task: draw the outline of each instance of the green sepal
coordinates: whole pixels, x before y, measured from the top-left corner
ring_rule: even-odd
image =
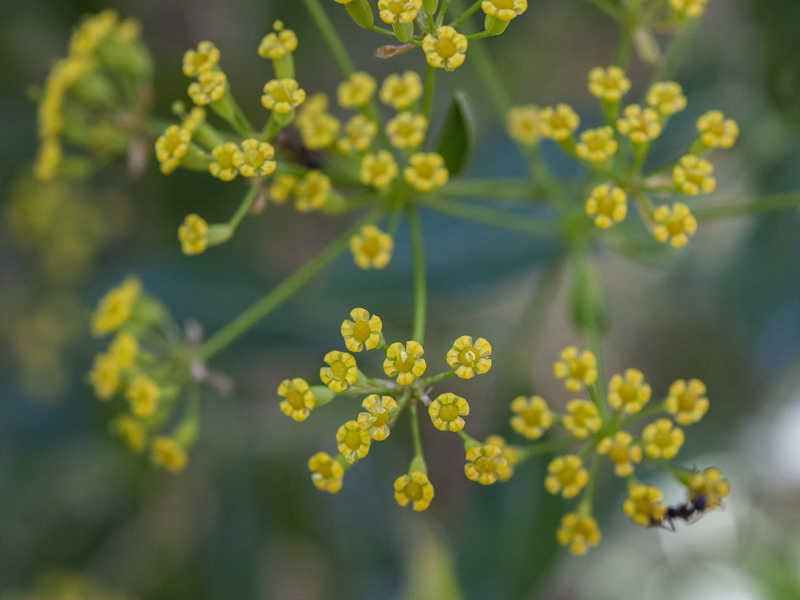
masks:
[[[326,386],[320,385],[315,386],[311,386],[310,389],[315,399],[315,407],[323,406],[333,400],[336,395],[331,389]]]
[[[347,11],[355,23],[364,28],[371,28],[374,24],[374,17],[372,9],[367,0],[354,0],[346,5]]]
[[[486,15],[485,22],[485,29],[491,36],[502,34],[506,29],[510,21],[499,19],[492,15]]]
[[[443,158],[450,174],[454,175],[460,173],[465,167],[469,159],[474,145],[475,131],[475,120],[474,113],[467,95],[464,91],[457,91],[454,96],[453,101],[446,116],[436,149]]]
[[[393,23],[392,26],[393,31],[398,40],[404,43],[408,42],[412,38],[414,34],[414,22],[397,23]]]

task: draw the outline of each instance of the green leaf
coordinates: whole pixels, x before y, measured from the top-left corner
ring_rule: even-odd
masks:
[[[475,131],[475,119],[471,104],[466,93],[458,90],[455,95],[445,120],[436,151],[442,156],[451,175],[455,175],[461,172],[466,165],[471,154],[474,143]]]

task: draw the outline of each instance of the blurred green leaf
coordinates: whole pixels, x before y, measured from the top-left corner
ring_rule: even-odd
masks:
[[[461,172],[466,165],[473,149],[475,134],[475,117],[467,94],[463,91],[457,91],[446,117],[437,147],[437,152],[442,156],[451,175],[455,175]]]

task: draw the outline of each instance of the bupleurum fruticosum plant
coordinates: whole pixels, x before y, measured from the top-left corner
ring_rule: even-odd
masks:
[[[365,213],[321,253],[220,330],[204,341],[195,329],[182,334],[164,307],[133,276],[102,298],[90,322],[93,335],[113,336],[107,349],[97,356],[89,377],[98,398],[115,406],[111,429],[135,452],[148,452],[153,462],[177,473],[184,468],[198,431],[199,385],[212,379],[206,362],[284,302],[349,247],[359,269],[382,269],[391,261],[395,234],[404,217],[409,227],[412,253],[414,310],[412,335],[387,343],[380,318],[359,307],[340,326],[346,350],[332,350],[323,359],[318,386],[299,376],[278,385],[279,410],[298,422],[338,396],[356,397],[362,404],[335,433],[335,452],[313,454],[308,463],[314,485],[333,494],[341,488],[345,472],[391,434],[404,410],[409,414],[413,445],[409,470],[394,481],[396,502],[424,511],[434,497],[420,441],[419,412],[426,411],[434,428],[456,434],[464,444],[466,477],[483,485],[507,480],[521,463],[539,455],[573,449],[550,460],[544,486],[551,493],[577,499],[577,507],[563,518],[555,537],[577,555],[600,542],[600,532],[591,512],[601,466],[606,460],[628,488],[623,510],[638,526],[671,526],[676,510],[667,508],[658,489],[638,477],[646,465],[675,477],[687,489],[686,512],[715,509],[730,491],[719,469],[692,470],[671,464],[683,442],[683,427],[698,421],[709,410],[705,387],[698,379],[677,380],[653,402],[642,372],[630,368],[606,381],[598,371],[601,337],[607,325],[603,288],[592,262],[592,247],[603,242],[620,251],[676,252],[696,233],[698,221],[798,206],[800,194],[790,193],[719,207],[689,207],[695,197],[715,190],[712,151],[733,147],[739,132],[736,123],[718,111],[697,111],[697,135],[686,139],[683,153],[658,166],[649,165],[649,153],[674,114],[687,108],[687,99],[670,74],[686,44],[671,42],[663,57],[653,30],[692,34],[708,0],[589,0],[622,25],[619,48],[612,63],[589,72],[588,91],[599,100],[603,121],[581,131],[581,118],[567,104],[513,106],[480,40],[500,34],[528,9],[526,0],[480,0],[465,8],[460,0],[337,0],[359,26],[391,39],[375,52],[382,59],[413,51],[426,63],[424,77],[412,70],[391,75],[381,82],[355,67],[320,0],[302,0],[344,77],[333,101],[296,73],[293,55],[299,40],[278,20],[256,51],[273,66],[274,77],[264,83],[258,129],[233,98],[217,46],[204,40],[183,56],[192,108],[179,101],[172,108],[179,121],[168,125],[149,116],[151,63],[135,24],[107,11],[84,21],[74,32],[69,57],[56,64],[42,92],[39,107],[42,144],[35,170],[40,179],[84,174],[112,158],[127,156],[134,166],[140,163],[142,140],[155,133],[154,154],[165,176],[182,167],[246,186],[243,200],[227,222],[211,224],[191,213],[177,229],[181,250],[195,256],[230,239],[247,216],[259,216],[269,204],[292,202],[298,212]],[[425,262],[418,210],[419,205],[487,225],[557,240],[572,275],[571,308],[575,325],[590,350],[565,349],[553,371],[575,395],[560,416],[538,395],[516,397],[511,403],[511,428],[528,441],[512,445],[498,435],[479,441],[465,433],[470,401],[446,390],[447,377],[471,378],[491,369],[491,345],[481,337],[459,336],[443,360],[450,368],[430,376],[423,349],[427,300]],[[531,180],[480,180],[461,177],[472,144],[473,116],[466,94],[456,93],[437,140],[429,134],[436,77],[471,62],[528,164]],[[552,175],[539,146],[552,140],[587,172],[580,180],[562,180]],[[654,82],[632,103],[635,87],[624,71],[634,50],[643,62],[657,65]],[[506,212],[491,201],[498,196],[551,206],[551,216]],[[381,357],[383,373],[360,370],[361,357],[370,352]],[[566,434],[540,440],[557,423]],[[629,211],[635,209],[645,227],[630,223]],[[472,34],[474,14],[481,15],[482,30]],[[464,200],[471,197],[488,201],[484,207]]]

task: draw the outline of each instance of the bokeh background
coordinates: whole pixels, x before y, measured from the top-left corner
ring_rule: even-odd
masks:
[[[403,425],[346,476],[344,490],[332,497],[313,488],[305,464],[316,450],[332,451],[335,428],[357,410],[338,402],[319,410],[301,426],[280,415],[274,389],[285,376],[313,378],[326,351],[340,346],[339,323],[354,305],[381,314],[389,338],[406,339],[411,329],[410,261],[406,234],[401,229],[394,260],[384,272],[361,273],[346,256],[212,363],[237,383],[231,396],[206,389],[202,404],[202,431],[187,472],[177,477],[155,470],[107,434],[107,417],[84,380],[98,345],[86,333],[90,308],[102,293],[133,271],[182,323],[193,319],[212,333],[318,251],[349,222],[344,218],[298,215],[288,208],[270,207],[260,219],[248,219],[233,242],[196,258],[180,255],[175,232],[185,213],[198,212],[210,220],[226,218],[237,204],[242,187],[181,170],[164,178],[151,161],[143,177],[131,178],[119,163],[89,180],[42,191],[29,178],[36,147],[35,105],[30,94],[65,50],[71,26],[84,14],[109,7],[142,20],[144,38],[156,57],[156,113],[167,117],[171,101],[184,98],[188,81],[179,70],[183,52],[205,38],[217,43],[234,92],[248,114],[261,116],[260,89],[272,71],[254,50],[277,17],[299,33],[298,76],[305,90],[333,92],[340,78],[300,2],[293,0],[186,2],[41,0],[2,3],[0,25],[0,215],[0,599],[318,600],[717,599],[800,598],[800,221],[795,211],[704,224],[686,251],[634,258],[599,249],[597,257],[612,307],[612,326],[604,342],[607,376],[628,365],[643,369],[658,395],[676,378],[699,377],[709,388],[713,409],[691,430],[681,455],[686,466],[720,465],[734,485],[727,507],[676,533],[632,527],[618,510],[625,490],[608,472],[598,485],[598,515],[604,543],[584,558],[572,558],[555,545],[554,531],[568,504],[543,492],[543,460],[529,462],[507,483],[483,488],[463,478],[461,442],[422,425],[436,500],[424,515],[396,506],[391,485],[410,460],[408,432]],[[432,293],[426,350],[431,370],[442,368],[449,343],[464,332],[489,338],[495,348],[494,369],[485,377],[440,387],[467,396],[473,408],[467,429],[479,439],[494,431],[509,436],[507,404],[515,395],[536,390],[557,405],[570,399],[551,379],[550,366],[560,347],[579,341],[568,319],[566,279],[557,280],[550,301],[542,290],[554,244],[424,211],[423,216]],[[695,117],[714,107],[738,120],[743,134],[734,150],[714,156],[720,189],[704,203],[727,203],[800,187],[800,5],[796,0],[713,0],[677,77],[690,101],[657,146],[664,157],[690,144]],[[501,38],[485,41],[516,103],[572,103],[588,124],[600,118],[584,87],[588,70],[610,62],[618,33],[615,25],[587,2],[531,0],[529,9]],[[436,90],[440,114],[454,89],[467,89],[480,114],[478,143],[468,171],[475,176],[523,176],[524,167],[471,72],[468,62]],[[417,52],[383,62],[372,55],[380,40],[350,23],[340,5],[328,1],[329,12],[344,35],[358,67],[378,76],[423,64]],[[59,227],[44,239],[33,239],[23,224],[57,209]],[[645,88],[651,69],[633,60],[634,94]],[[555,147],[544,152],[558,173],[575,175]],[[681,492],[655,476],[673,501]]]

